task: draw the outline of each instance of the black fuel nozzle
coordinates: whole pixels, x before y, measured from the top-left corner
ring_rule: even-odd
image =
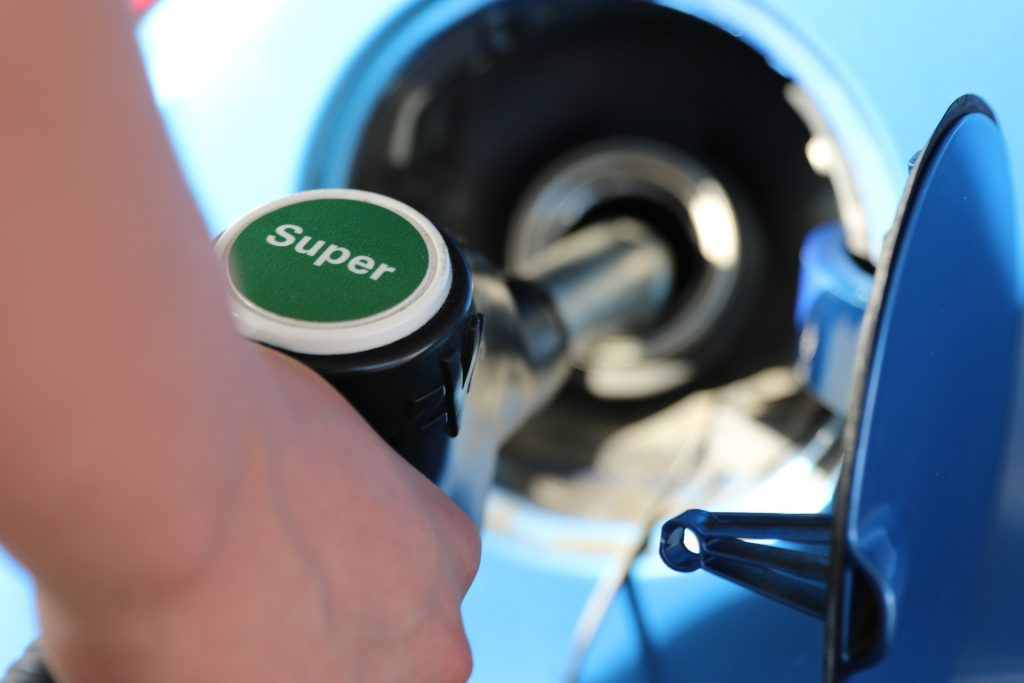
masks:
[[[222,234],[215,245],[231,285],[232,312],[243,335],[291,355],[315,371],[343,394],[387,443],[435,483],[444,471],[452,439],[458,435],[464,402],[476,364],[482,333],[482,316],[474,310],[471,273],[464,254],[454,239],[413,209],[389,197],[357,190],[336,189],[302,192],[260,207],[242,218]]]

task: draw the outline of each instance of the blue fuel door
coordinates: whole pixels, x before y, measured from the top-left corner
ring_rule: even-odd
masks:
[[[1006,144],[992,113],[979,98],[968,96],[956,100],[915,162],[894,224],[883,249],[859,344],[847,422],[845,464],[830,515],[715,514],[693,509],[665,523],[661,557],[679,571],[708,570],[825,620],[824,679],[829,682],[1015,680],[1024,677],[1024,454],[1021,391],[1021,277],[1020,240]],[[691,532],[700,548],[683,540]]]

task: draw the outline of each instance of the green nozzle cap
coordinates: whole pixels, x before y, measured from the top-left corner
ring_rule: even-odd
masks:
[[[428,220],[408,206],[382,195],[354,190],[318,190],[297,194],[261,207],[232,225],[219,239],[217,248],[226,265],[239,324],[245,335],[295,352],[322,354],[354,353],[386,345],[415,332],[441,308],[451,284],[450,258],[442,236]]]

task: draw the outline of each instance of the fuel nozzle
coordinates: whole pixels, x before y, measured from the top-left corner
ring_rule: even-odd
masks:
[[[380,436],[427,477],[435,481],[442,472],[452,439],[458,434],[464,397],[470,383],[480,343],[482,317],[473,309],[471,275],[463,253],[454,240],[409,206],[378,194],[353,190],[317,190],[300,193],[263,206],[234,223],[219,239],[216,247],[228,274],[232,307],[238,328],[246,336],[292,355],[322,376],[354,405]]]
[[[603,335],[631,330],[655,317],[668,298],[672,285],[672,261],[656,236],[640,222],[624,217],[586,226],[560,240],[508,276],[482,266],[472,274],[462,247],[449,235],[404,203],[375,193],[339,189],[302,192],[257,208],[232,225],[217,241],[216,249],[229,279],[232,310],[239,330],[250,338],[290,354],[321,375],[351,402],[383,439],[479,521],[500,444],[552,398],[570,374],[572,360]],[[477,389],[466,400],[474,373]]]

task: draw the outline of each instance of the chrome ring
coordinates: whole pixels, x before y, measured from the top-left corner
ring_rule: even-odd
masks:
[[[696,160],[670,147],[645,140],[619,139],[584,147],[556,161],[529,187],[513,216],[506,242],[506,258],[512,267],[578,226],[595,208],[619,200],[642,200],[672,212],[699,257],[699,266],[688,294],[664,320],[641,336],[621,337],[600,342],[579,363],[592,394],[608,398],[635,398],[664,391],[690,381],[697,370],[685,355],[705,341],[738,293],[739,276],[746,263],[747,235],[722,184]]]

